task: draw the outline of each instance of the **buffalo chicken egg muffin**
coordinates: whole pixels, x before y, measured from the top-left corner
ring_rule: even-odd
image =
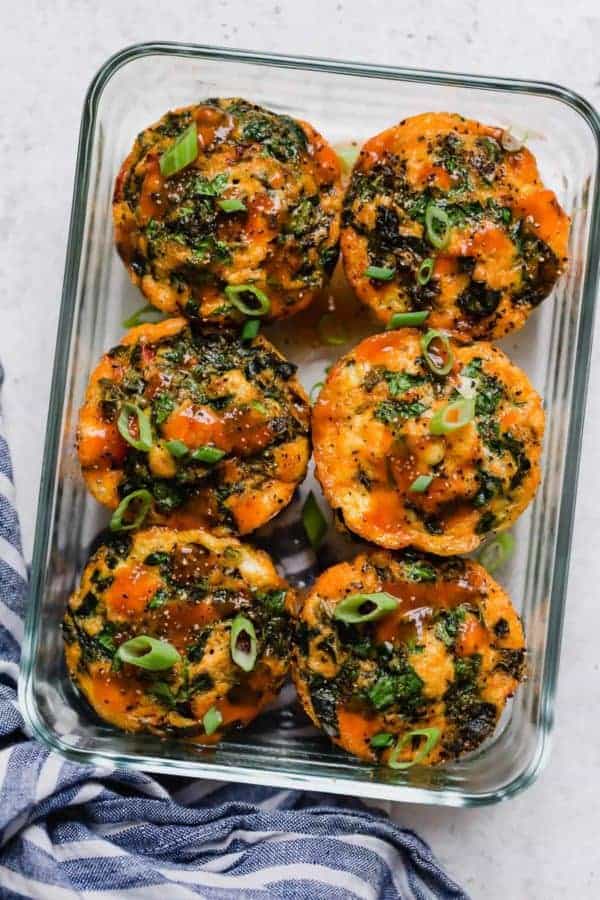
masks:
[[[308,306],[325,284],[337,262],[342,196],[340,165],[336,154],[311,125],[237,99],[216,99],[170,112],[140,134],[122,166],[115,185],[113,207],[116,246],[133,280],[152,304],[170,314],[181,311],[190,316],[217,323],[240,321],[248,312],[276,320]]]
[[[183,317],[132,328],[117,346],[110,350],[92,373],[79,421],[78,440],[79,457],[87,487],[98,501],[115,510],[110,526],[129,529],[145,520],[174,527],[226,528],[242,534],[260,527],[289,503],[297,485],[304,478],[309,456],[309,409],[306,394],[295,377],[295,368],[262,335],[246,342],[233,332],[196,332]]]
[[[523,372],[491,344],[453,345],[443,333],[431,330],[423,334],[414,329],[401,329],[368,337],[336,363],[321,391],[313,413],[313,438],[317,477],[330,504],[338,513],[343,525],[365,539],[391,550],[411,546],[443,556],[475,550],[488,532],[508,529],[533,498],[540,479],[540,461],[544,422],[543,403]]]
[[[442,559],[407,552],[395,555],[385,551],[374,551],[331,567],[319,577],[305,599],[298,621],[292,657],[292,673],[302,705],[312,721],[342,748],[364,760],[403,769],[417,763],[435,765],[476,749],[493,731],[507,699],[513,695],[524,672],[524,636],[522,626],[508,596],[480,564],[462,558]]]
[[[175,530],[155,527],[128,535],[109,535],[89,558],[79,586],[70,599],[63,626],[67,666],[72,680],[101,718],[125,731],[184,737],[202,743],[215,743],[229,730],[245,726],[275,697],[287,675],[290,639],[287,606],[292,600],[290,587],[279,576],[269,556],[230,537],[220,538],[204,530]]]
[[[430,113],[409,118],[367,141],[354,168],[344,204],[342,250],[346,273],[358,296],[384,324],[400,313],[428,310],[431,327],[446,329],[462,340],[497,338],[523,325],[531,311],[547,296],[566,266],[570,219],[558,204],[555,194],[542,185],[534,155],[505,131],[454,114]]]

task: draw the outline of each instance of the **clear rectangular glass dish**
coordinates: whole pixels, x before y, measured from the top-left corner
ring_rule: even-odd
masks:
[[[51,748],[83,763],[128,765],[155,772],[317,790],[391,800],[459,805],[490,803],[519,792],[535,778],[547,756],[553,714],[598,271],[600,240],[599,167],[600,121],[587,102],[564,89],[550,85],[378,67],[169,44],[145,44],[122,51],[107,62],[92,83],[84,106],[41,486],[21,682],[21,704],[32,731]],[[528,145],[537,156],[543,178],[573,218],[570,270],[523,330],[501,342],[511,357],[523,366],[544,398],[547,414],[543,484],[533,505],[516,525],[518,553],[502,579],[524,619],[529,644],[529,678],[517,694],[492,740],[470,757],[436,770],[413,769],[400,773],[365,765],[338,750],[296,717],[288,692],[278,710],[260,718],[245,732],[209,750],[185,744],[118,732],[94,719],[76,698],[64,669],[60,624],[67,597],[81,570],[91,541],[108,517],[86,492],[79,472],[74,446],[77,412],[90,371],[99,356],[122,335],[122,319],[141,302],[112,245],[111,197],[114,177],[136,134],[168,109],[211,97],[236,95],[310,121],[334,144],[364,139],[407,116],[430,110],[454,111],[485,122],[528,132]],[[332,359],[327,349],[302,355],[302,380],[309,387]],[[293,348],[281,348],[298,361]]]

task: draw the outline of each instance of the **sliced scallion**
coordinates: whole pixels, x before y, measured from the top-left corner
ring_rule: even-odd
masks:
[[[312,387],[310,391],[309,396],[310,403],[314,405],[318,397],[320,392],[324,385],[324,381],[317,381]]]
[[[203,716],[203,726],[206,735],[211,735],[216,732],[223,721],[222,713],[215,707],[211,706]]]
[[[434,264],[433,258],[426,258],[421,264],[417,272],[417,283],[422,286],[426,285],[429,281],[433,272]]]
[[[147,635],[139,635],[120,645],[117,651],[117,658],[126,663],[151,671],[160,671],[172,668],[180,659],[180,655],[174,646],[165,641],[156,639]]]
[[[152,448],[153,442],[152,431],[149,413],[131,402],[125,402],[121,408],[117,423],[118,430],[121,435],[131,446],[140,451],[147,452]],[[137,418],[139,437],[134,437],[130,431],[130,419],[132,415]]]
[[[516,543],[512,534],[506,532],[497,535],[494,540],[485,545],[479,554],[478,559],[481,564],[491,573],[502,567],[513,554],[515,549]]]
[[[198,152],[198,139],[196,122],[192,122],[182,133],[173,144],[161,157],[159,162],[161,174],[165,177],[169,177],[175,174],[187,166],[196,159]]]
[[[232,198],[230,199],[225,199],[218,201],[218,205],[223,212],[230,213],[246,211],[246,206],[243,201],[236,198]]]
[[[244,324],[241,333],[241,338],[244,343],[250,342],[258,335],[260,328],[260,321],[257,319],[248,319]]]
[[[449,403],[437,411],[430,421],[430,433],[437,435],[442,435],[452,433],[464,427],[474,418],[475,412],[475,402],[474,398],[465,398],[461,398]]]
[[[244,284],[242,285],[228,285],[225,289],[225,294],[230,303],[241,312],[245,315],[255,317],[260,317],[269,313],[271,308],[271,303],[267,295],[261,290],[250,284]],[[257,300],[257,305],[251,306],[243,300],[243,294],[249,294]]]
[[[131,328],[141,324],[154,323],[164,319],[164,314],[155,307],[150,304],[146,304],[140,308],[130,316],[122,322],[123,328]]]
[[[189,453],[189,449],[183,441],[179,440],[171,440],[166,442],[165,441],[165,446],[171,455],[172,456],[177,459],[182,458]]]
[[[429,315],[429,311],[414,311],[416,312],[395,313],[390,320],[387,326],[387,330],[391,330],[406,327],[417,327],[425,322]]]
[[[213,446],[205,445],[194,450],[191,454],[191,460],[198,461],[208,464],[213,464],[221,460],[225,455],[225,451]]]
[[[421,338],[421,346],[426,364],[432,373],[438,376],[446,376],[450,371],[454,362],[454,356],[447,335],[435,329],[429,329]]]
[[[316,550],[320,546],[328,528],[326,520],[318,504],[312,491],[310,491],[303,506],[302,513],[302,520],[304,529],[311,546]]]
[[[352,169],[360,153],[359,149],[356,147],[339,147],[336,151],[338,157],[342,163],[343,167],[348,171]]]
[[[415,729],[405,733],[399,741],[388,759],[387,764],[390,768],[401,770],[407,769],[422,762],[436,746],[440,740],[441,732],[439,728],[435,727],[429,728]],[[398,754],[416,737],[424,737],[426,740],[415,756],[411,761],[405,762],[398,761]]]
[[[387,592],[382,592],[353,594],[340,601],[336,606],[333,614],[333,618],[349,624],[355,624],[373,621],[377,620],[394,611],[398,606],[398,599]]]
[[[138,528],[142,523],[151,507],[153,498],[150,492],[145,489],[138,489],[125,496],[112,515],[109,526],[111,531],[126,531]],[[123,524],[123,518],[131,503],[139,500],[139,509],[137,514],[132,522],[128,524]]]
[[[370,279],[381,281],[388,281],[392,280],[395,274],[396,270],[395,268],[374,266],[368,266],[364,272],[364,276]]]
[[[322,343],[332,346],[339,346],[348,342],[348,335],[343,323],[332,313],[326,313],[320,319],[317,326],[317,330]]]
[[[413,493],[424,493],[430,485],[433,479],[433,475],[419,475],[411,484],[408,490]]]
[[[237,615],[232,622],[230,640],[230,649],[231,657],[236,664],[246,672],[251,672],[256,663],[257,653],[257,641],[255,629],[253,623],[246,617],[242,615]]]
[[[448,242],[450,231],[450,220],[446,211],[431,201],[427,206],[425,213],[425,229],[427,237],[431,244],[438,249],[444,248]]]

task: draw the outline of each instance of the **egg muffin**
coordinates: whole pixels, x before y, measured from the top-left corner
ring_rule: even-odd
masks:
[[[413,311],[430,310],[429,325],[452,332],[456,338],[464,340],[497,338],[523,326],[531,311],[547,296],[566,267],[570,221],[553,192],[543,186],[533,154],[504,130],[448,113],[429,113],[411,117],[370,139],[362,148],[345,198],[341,246],[346,274],[357,294],[383,324],[394,323],[394,315]]]
[[[543,403],[523,372],[497,348],[483,341],[467,346],[453,343],[437,330],[401,329],[370,336],[338,361],[329,374],[313,411],[313,437],[316,473],[328,501],[338,513],[342,524],[363,538],[391,550],[410,546],[442,555],[473,551],[491,530],[507,530],[532,500],[540,479],[540,461],[544,422]]]
[[[292,591],[278,573],[268,555],[230,537],[221,538],[201,529],[177,531],[160,526],[129,534],[109,535],[102,540],[85,567],[79,586],[70,598],[63,625],[66,660],[70,678],[102,719],[128,732],[148,732],[161,736],[180,736],[202,743],[215,743],[228,731],[245,726],[276,696],[288,672],[290,641],[288,604],[293,604]]]
[[[262,525],[288,504],[298,483],[304,478],[309,456],[309,408],[305,391],[295,377],[296,369],[262,335],[246,342],[233,332],[201,332],[193,330],[184,318],[176,318],[132,328],[117,346],[108,352],[93,371],[79,418],[78,454],[87,487],[99,502],[116,510],[110,527],[127,529],[144,522],[184,528],[195,527],[225,528],[244,535]]]
[[[300,700],[311,720],[342,748],[364,760],[403,769],[418,762],[433,766],[475,749],[491,735],[508,698],[513,695],[524,673],[524,636],[522,626],[508,596],[479,563],[459,558],[441,559],[408,551],[395,555],[386,551],[372,551],[327,569],[308,592],[298,619],[292,658],[292,672]]]
[[[239,322],[248,312],[270,319],[280,319],[308,306],[329,279],[338,258],[342,196],[340,163],[335,153],[310,124],[264,109],[239,98],[213,100],[168,112],[157,123],[142,131],[121,167],[114,190],[113,211],[116,245],[133,281],[153,305],[170,314],[182,311],[186,316],[219,323]]]

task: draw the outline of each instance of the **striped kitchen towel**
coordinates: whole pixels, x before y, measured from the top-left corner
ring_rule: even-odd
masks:
[[[154,778],[140,773],[74,765],[25,736],[15,696],[26,584],[8,448],[0,428],[0,898],[124,900],[184,900],[188,898],[274,898],[324,900],[395,898],[467,898],[465,893],[442,871],[426,843],[411,831],[402,829],[355,801],[336,801],[319,795],[236,785],[221,786],[204,782]]]

